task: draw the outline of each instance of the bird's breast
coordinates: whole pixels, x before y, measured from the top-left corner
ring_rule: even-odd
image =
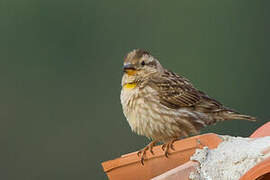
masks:
[[[139,92],[138,88],[127,89],[126,87],[123,87],[121,93],[121,102],[123,110],[123,112],[129,123],[132,129],[133,130],[136,125],[138,117],[138,105],[142,103],[144,101]]]
[[[146,136],[150,138],[158,139],[162,135],[165,130],[165,124],[163,115],[159,113],[161,109],[157,106],[160,106],[156,97],[156,92],[151,89],[147,88],[142,89],[136,88],[132,90],[126,90],[124,87],[121,92],[121,101],[123,109],[124,114],[132,130],[138,134]],[[167,119],[167,117],[164,118]]]
[[[199,117],[204,117],[199,114],[193,113],[186,109],[171,109],[164,105],[160,104],[159,99],[157,93],[153,88],[147,87],[141,89],[137,88],[130,90],[123,88],[121,92],[121,101],[123,109],[124,114],[132,130],[133,131],[140,135],[143,135],[153,139],[159,140],[164,142],[173,137],[179,137],[186,136],[198,132],[193,124],[196,120],[197,125],[202,121]]]

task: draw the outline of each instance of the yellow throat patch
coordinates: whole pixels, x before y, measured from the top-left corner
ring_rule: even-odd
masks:
[[[137,83],[128,83],[123,86],[125,89],[132,89],[136,87],[137,85]]]

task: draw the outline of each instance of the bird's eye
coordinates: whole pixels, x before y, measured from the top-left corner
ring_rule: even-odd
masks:
[[[142,61],[141,64],[143,67],[145,65],[145,61]]]

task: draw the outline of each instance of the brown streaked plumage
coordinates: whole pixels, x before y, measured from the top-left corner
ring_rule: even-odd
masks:
[[[142,164],[146,150],[150,150],[152,153],[152,148],[158,140],[159,141],[164,143],[163,148],[167,157],[168,155],[168,151],[172,146],[173,141],[180,137],[185,137],[193,134],[197,134],[202,127],[213,124],[217,122],[225,120],[238,119],[255,121],[255,118],[247,115],[242,115],[235,111],[224,106],[214,99],[209,97],[203,92],[198,90],[185,78],[163,68],[159,61],[144,50],[137,49],[127,54],[124,60],[124,73],[122,79],[121,102],[124,114],[127,119],[132,130],[138,134],[143,135],[153,140],[151,143],[138,153],[141,157]]]

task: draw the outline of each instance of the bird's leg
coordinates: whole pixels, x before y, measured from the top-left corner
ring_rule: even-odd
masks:
[[[169,152],[168,154],[169,149],[175,150],[173,146],[173,143],[178,139],[176,138],[173,139],[169,141],[170,142],[165,143],[162,145],[162,149],[165,153],[165,155],[168,159],[168,156]]]
[[[137,154],[141,159],[141,164],[144,165],[144,161],[143,163],[144,160],[144,157],[146,153],[147,150],[149,150],[151,154],[155,155],[154,154],[153,149],[154,145],[158,142],[155,140],[151,142],[141,150],[140,151],[139,150]]]

